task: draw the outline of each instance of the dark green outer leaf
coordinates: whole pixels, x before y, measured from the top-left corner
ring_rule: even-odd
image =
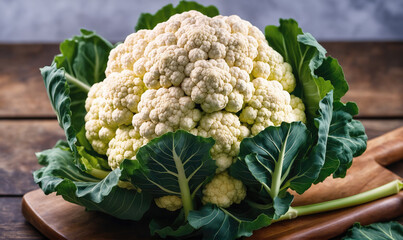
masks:
[[[56,68],[56,63],[54,63],[50,66],[41,67],[41,71],[49,99],[58,119],[59,125],[64,129],[67,141],[74,154],[77,155],[77,150],[75,146],[76,142],[77,142],[76,133],[72,125],[70,106],[71,102],[71,98],[69,97],[70,89],[64,76],[64,71]]]
[[[90,31],[83,29],[81,31],[82,35],[67,39],[60,44],[60,48],[61,54],[57,55],[54,60],[58,69],[64,69],[66,73],[70,75],[88,86],[91,86],[95,83],[103,81],[105,78],[105,71],[107,64],[109,53],[114,47],[111,43],[101,37]],[[86,113],[85,106],[85,101],[87,97],[87,93],[75,85],[70,83],[69,84],[70,90],[69,95],[71,99],[70,109],[71,111],[72,124],[76,132],[78,132],[84,127],[84,117]]]
[[[87,93],[84,89],[68,80],[66,76],[70,76],[74,78],[79,82],[89,87],[95,83],[102,81],[105,77],[104,73],[107,63],[109,52],[114,46],[93,32],[81,29],[82,35],[65,40],[60,46],[61,54],[56,56],[52,65],[41,69],[42,74],[49,98],[58,118],[59,125],[64,129],[68,143],[74,154],[76,164],[83,170],[88,170],[86,164],[81,162],[76,146],[80,145],[85,147],[84,151],[97,156],[100,161],[99,165],[103,166],[103,170],[110,168],[103,163],[106,161],[99,156],[93,151],[91,146],[85,138],[84,122],[84,117],[86,113],[85,104]]]
[[[167,21],[170,17],[176,14],[192,10],[196,10],[207,16],[212,17],[219,15],[219,11],[216,7],[211,5],[206,7],[196,2],[190,1],[182,1],[174,8],[172,4],[167,5],[162,8],[153,15],[149,13],[142,13],[139,18],[136,26],[134,31],[138,31],[142,29],[152,29],[159,23]]]
[[[321,182],[332,173],[334,177],[344,177],[347,170],[351,165],[353,157],[358,156],[365,150],[367,138],[361,123],[351,118],[358,113],[358,109],[354,103],[348,103],[344,106],[339,100],[348,91],[348,85],[345,79],[343,71],[337,60],[330,57],[325,58],[326,50],[308,33],[303,33],[296,22],[292,19],[286,20],[280,19],[280,27],[272,26],[266,26],[266,37],[270,45],[283,56],[286,62],[290,63],[293,69],[293,73],[297,80],[297,86],[293,93],[294,94],[301,97],[307,109],[307,125],[313,136],[314,142],[317,142],[315,146],[311,151],[309,159],[313,159],[313,163],[311,171],[305,170],[307,176],[316,177],[317,168],[322,164],[323,167],[315,183]],[[311,185],[305,184],[305,180],[298,184],[295,179],[293,186],[297,192],[302,193]],[[321,102],[333,88],[333,110],[331,109],[332,103],[327,99],[326,109],[322,109]],[[299,169],[309,166],[306,164],[300,164]],[[326,150],[326,154],[325,159],[323,155]],[[314,127],[312,123],[316,123]]]
[[[71,39],[67,39],[60,44],[60,49],[61,53],[55,57],[55,61],[57,64],[57,68],[64,68],[66,72],[75,77],[87,85],[91,86],[95,83],[103,81],[105,77],[105,71],[110,51],[114,48],[113,44],[91,31],[81,29],[81,35],[75,36]]]
[[[252,236],[253,231],[269,225],[271,222],[274,211],[272,207],[258,209],[256,208],[252,208],[244,202],[243,203],[235,205],[227,209],[221,208],[214,205],[206,205],[196,211],[191,211],[188,217],[189,224],[196,229],[200,229],[203,234],[203,239],[208,240],[212,239],[223,240],[230,240],[246,236]]]
[[[362,226],[358,223],[355,223],[353,227],[349,230],[347,234],[342,240],[355,240],[359,239],[376,240],[399,240],[403,239],[403,227],[400,223],[396,222],[388,222],[386,223],[376,223],[366,226]]]
[[[255,178],[249,170],[245,160],[239,159],[235,162],[235,163],[231,165],[229,170],[229,174],[235,178],[241,180],[245,186],[247,186],[251,193],[257,193],[257,197],[259,195],[258,193],[262,190],[262,186],[260,182],[255,179]]]
[[[89,210],[101,211],[111,215],[122,219],[139,220],[148,209],[152,199],[148,195],[132,190],[122,189],[117,186],[121,173],[119,169],[110,172],[108,176],[102,180],[100,180],[87,174],[76,167],[73,162],[73,155],[66,142],[60,142],[52,149],[46,150],[37,154],[38,160],[40,164],[46,166],[34,172],[34,180],[42,189],[47,194],[55,192],[59,195],[62,195],[65,200],[84,206]]]
[[[214,205],[207,205],[196,211],[191,211],[188,217],[188,220],[191,226],[197,229],[201,228],[203,235],[203,240],[231,240],[237,238],[237,222],[227,214],[224,213],[221,209]]]
[[[153,236],[157,234],[161,237],[165,238],[169,236],[174,237],[181,237],[186,236],[188,239],[192,233],[194,233],[195,229],[187,222],[185,218],[185,214],[183,208],[182,209],[174,220],[164,215],[164,218],[162,218],[152,219],[149,225],[150,231]],[[161,210],[163,209],[159,209],[159,215],[161,215]]]
[[[307,190],[318,177],[321,170],[325,163],[326,157],[326,152],[329,129],[330,123],[332,118],[333,100],[333,91],[330,91],[319,103],[318,117],[314,119],[315,128],[314,126],[311,130],[311,133],[315,135],[314,139],[316,139],[316,143],[311,143],[308,145],[313,145],[311,150],[307,149],[307,155],[303,157],[297,159],[295,167],[288,177],[290,180],[290,187],[298,193],[301,194]]]
[[[280,127],[268,127],[253,138],[246,138],[241,143],[239,156],[241,161],[245,161],[246,165],[253,176],[259,183],[271,187],[273,181],[276,165],[282,164],[280,176],[280,186],[282,186],[286,183],[286,179],[289,173],[293,171],[295,161],[304,155],[307,148],[306,144],[309,142],[309,133],[304,124],[300,122],[287,123],[283,122]],[[297,174],[293,177],[306,174],[303,172],[293,172]],[[237,175],[243,181],[248,175],[243,176]],[[256,154],[256,157],[251,157],[251,154]],[[283,151],[283,159],[281,159],[281,154]]]
[[[195,136],[183,130],[179,130],[174,133],[173,132],[167,133],[162,136],[151,141],[146,145],[140,148],[136,156],[140,164],[140,169],[133,169],[129,161],[124,161],[121,166],[131,177],[133,184],[141,188],[144,192],[148,192],[154,196],[176,195],[181,196],[183,190],[180,186],[181,181],[185,181],[191,192],[200,189],[201,185],[215,174],[216,167],[215,162],[210,156],[209,152],[215,141],[211,138],[204,138]],[[181,169],[185,171],[181,177]],[[187,179],[180,179],[184,177]]]
[[[329,134],[326,149],[326,158],[325,163],[316,182],[321,182],[328,176],[333,173],[333,177],[344,177],[348,168],[351,166],[353,158],[362,154],[366,150],[367,135],[365,134],[365,130],[361,122],[354,120],[352,114],[356,114],[358,111],[356,104],[350,102],[345,105],[337,101],[334,105],[332,120],[329,127]]]
[[[315,70],[315,74],[322,77],[327,80],[330,80],[332,84],[334,87],[334,96],[333,96],[335,101],[340,101],[341,97],[345,95],[349,88],[349,87],[345,78],[344,73],[340,65],[337,60],[337,59],[330,57],[328,57],[323,60],[322,65],[321,65]]]
[[[157,221],[153,220],[152,219],[149,226],[151,234],[154,235],[158,234],[159,237],[165,238],[169,236],[174,237],[181,237],[189,235],[195,231],[195,229],[188,223],[182,225],[177,228],[175,228],[171,226],[162,226],[157,223]]]

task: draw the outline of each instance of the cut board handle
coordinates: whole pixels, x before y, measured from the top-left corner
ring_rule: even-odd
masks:
[[[389,165],[402,159],[403,155],[403,127],[394,130],[376,138],[368,142],[368,146],[366,151],[366,155],[373,157],[375,161],[384,166]]]

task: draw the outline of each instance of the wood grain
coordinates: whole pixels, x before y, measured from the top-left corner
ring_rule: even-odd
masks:
[[[43,235],[25,220],[21,212],[21,201],[22,201],[20,197],[4,197],[0,199],[0,239],[46,239]]]
[[[360,116],[403,117],[403,42],[331,42],[322,44],[327,50],[329,55],[336,57],[343,68],[347,80],[350,86],[350,90],[343,99],[346,101],[353,101],[357,103],[360,109]]]
[[[372,156],[375,161],[383,166],[386,166],[399,161],[403,158],[403,125],[402,127],[387,133],[368,142],[366,154]]]
[[[142,240],[159,239],[157,238],[151,238],[148,231],[144,231],[144,228],[148,230],[148,226],[141,225],[133,221],[123,220],[117,219],[105,214],[98,212],[85,212],[84,207],[80,206],[64,201],[61,196],[57,196],[53,194],[47,196],[39,189],[25,194],[22,203],[22,211],[26,219],[34,225],[39,230],[45,234],[49,239],[125,239]],[[48,228],[57,229],[57,231],[52,231]]]
[[[360,117],[377,117],[381,116],[392,117],[403,117],[403,67],[403,43],[393,42],[326,42],[322,45],[327,49],[329,54],[337,58],[342,66],[350,86],[350,90],[345,97],[344,101],[356,101],[360,109]],[[55,116],[48,100],[38,68],[50,64],[54,55],[58,53],[58,45],[50,44],[30,44],[24,45],[0,44],[0,90],[0,117],[44,117]]]
[[[8,195],[23,194],[29,191],[37,188],[37,187],[32,178],[32,171],[40,168],[34,153],[49,148],[50,148],[60,139],[65,139],[64,134],[56,120],[20,120],[16,121],[6,120],[0,120],[0,131],[1,135],[0,140],[0,178],[2,183],[0,185],[0,195],[3,194]]]
[[[100,239],[132,238],[138,240],[151,240],[150,236],[138,234],[143,226],[132,222],[120,221],[104,216],[96,216],[100,213],[85,212],[82,207],[75,206],[66,202],[59,196],[45,196],[41,190],[35,190],[23,196],[23,213],[27,220],[45,235],[52,239],[87,239],[91,238]],[[263,240],[268,239],[325,239],[337,236],[347,230],[354,222],[359,221],[365,224],[391,219],[403,215],[403,192],[396,195],[367,204],[337,211],[309,216],[276,223],[271,226],[255,231],[253,236],[249,239]],[[313,186],[304,194],[295,196],[294,205],[301,205],[316,203],[349,196],[372,189],[399,178],[399,177],[375,162],[381,156],[389,157],[385,153],[389,149],[394,156],[397,148],[403,157],[403,147],[399,147],[400,141],[403,137],[403,127],[385,136],[369,141],[368,150],[361,157],[355,158],[346,178],[342,179],[327,178],[323,183]],[[130,225],[122,231],[120,223]],[[378,152],[379,145],[383,145],[383,152]],[[66,216],[66,212],[71,213]],[[127,228],[131,230],[126,232]]]
[[[366,133],[368,137],[368,139],[371,139],[382,135],[392,130],[400,127],[403,126],[403,119],[360,119],[360,120],[363,124],[365,128]]]
[[[48,99],[40,73],[39,68],[48,65],[52,62],[53,58],[59,51],[57,45],[35,44],[0,44],[0,117],[22,117],[26,116],[33,117],[44,117],[55,116]]]

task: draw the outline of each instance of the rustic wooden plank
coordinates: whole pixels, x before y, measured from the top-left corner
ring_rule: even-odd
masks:
[[[365,128],[366,134],[367,134],[369,139],[372,139],[392,130],[400,127],[403,126],[403,119],[391,119],[387,120],[371,119],[363,119],[361,120],[360,120],[363,124]]]
[[[41,44],[0,44],[0,117],[21,117],[25,116],[36,117],[42,117],[55,116],[48,99],[40,73],[39,68],[51,64],[53,58],[59,51],[57,45]]]
[[[25,220],[21,212],[21,197],[0,197],[0,239],[45,239],[45,237],[31,225],[27,222]]]
[[[37,188],[36,184],[32,181],[32,172],[40,167],[34,153],[51,147],[60,139],[65,139],[64,134],[62,130],[58,125],[56,120],[37,120],[33,121],[27,120],[20,120],[16,121],[8,120],[0,120],[0,131],[3,135],[0,139],[0,177],[5,183],[0,185],[0,194],[16,194],[20,195]],[[373,138],[399,127],[403,125],[403,120],[363,120],[363,123],[366,128],[369,138]],[[403,163],[396,163],[391,166],[393,171],[403,177]]]
[[[141,224],[137,222],[128,220],[121,220],[100,212],[90,211],[86,212],[84,207],[64,201],[61,196],[57,196],[53,193],[47,196],[40,190],[35,190],[24,195],[22,206],[23,216],[50,239],[103,239],[121,239],[144,240],[156,240],[161,239],[156,237],[151,238],[146,224]],[[68,215],[64,214],[68,211]]]
[[[363,124],[366,130],[369,139],[371,139],[380,136],[385,133],[397,128],[403,126],[403,120],[395,119],[397,120],[371,120],[365,119],[367,120],[360,120]],[[393,163],[385,167],[388,169],[401,177],[403,177],[403,161]]]
[[[57,140],[65,138],[62,130],[58,125],[57,121],[53,120],[43,120],[29,121],[25,120],[15,121],[2,120],[0,123],[0,131],[1,135],[0,142],[0,178],[2,183],[0,185],[0,195],[4,194],[9,195],[18,194],[20,195],[37,188],[37,187],[32,178],[32,172],[40,167],[34,153],[51,147],[55,144]]]
[[[393,42],[371,42],[325,42],[323,44],[330,54],[338,59],[344,69],[346,77],[350,85],[350,91],[343,100],[357,102],[360,108],[360,116],[371,117],[389,116],[398,117],[403,117],[403,67],[403,43]],[[0,117],[44,117],[55,116],[48,101],[38,68],[51,63],[54,55],[58,53],[58,47],[54,44],[28,44],[24,45],[0,44]]]
[[[329,54],[337,59],[343,68],[345,75],[350,87],[349,91],[343,99],[346,101],[353,101],[357,103],[360,109],[360,116],[394,116],[403,117],[403,43],[399,42],[390,42],[386,43],[382,42],[330,42],[328,43],[323,43]]]

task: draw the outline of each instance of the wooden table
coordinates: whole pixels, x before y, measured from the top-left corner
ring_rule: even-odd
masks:
[[[38,188],[32,178],[32,172],[40,167],[37,163],[34,153],[53,146],[58,139],[63,139],[64,135],[58,124],[48,99],[38,68],[50,64],[54,55],[58,53],[58,46],[51,44],[0,44],[0,239],[44,239],[42,235],[28,223],[24,219],[21,213],[21,198],[24,193]],[[328,50],[329,54],[337,58],[343,67],[347,79],[350,85],[350,90],[343,101],[356,101],[360,109],[360,114],[356,117],[363,122],[370,139],[403,125],[403,43],[391,42],[386,43],[378,42],[374,43],[368,42],[327,42],[322,45]],[[403,161],[388,167],[403,177]],[[398,221],[403,222],[401,217]]]

